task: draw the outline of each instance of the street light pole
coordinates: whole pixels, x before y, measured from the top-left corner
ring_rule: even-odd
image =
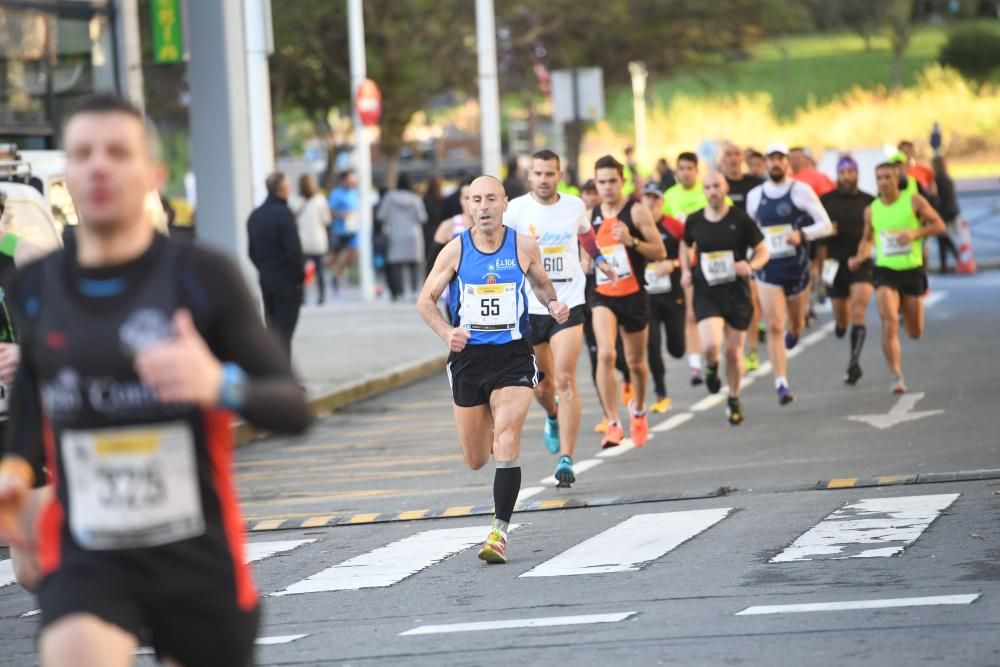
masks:
[[[628,64],[632,85],[637,165],[647,165],[647,140],[646,117],[646,105],[645,96],[648,71],[644,63],[637,61],[633,61]]]
[[[500,106],[498,88],[494,9],[493,0],[476,0],[477,43],[479,78],[479,98],[481,118],[481,156],[483,173],[501,178]]]
[[[366,130],[361,121],[357,101],[357,93],[363,81],[367,78],[364,28],[362,0],[348,0],[348,23],[353,123],[354,127],[354,166],[358,179],[359,201],[358,207],[359,269],[361,291],[363,300],[367,302],[374,302],[375,296],[372,230],[373,230],[371,153]]]

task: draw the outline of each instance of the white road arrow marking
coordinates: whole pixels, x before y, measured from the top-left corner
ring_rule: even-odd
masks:
[[[917,402],[926,395],[922,393],[903,394],[887,414],[855,415],[847,416],[848,419],[862,423],[881,429],[886,429],[901,423],[912,421],[941,414],[945,411],[943,410],[911,411]]]

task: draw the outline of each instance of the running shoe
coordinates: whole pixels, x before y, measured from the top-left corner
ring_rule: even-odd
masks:
[[[650,408],[652,412],[660,414],[666,413],[672,407],[672,399],[665,396],[663,397],[658,397],[657,399]]]
[[[907,387],[905,383],[904,379],[902,375],[898,375],[895,379],[893,386],[892,392],[895,394],[905,394],[907,391]]]
[[[624,436],[624,430],[619,422],[609,423],[609,424],[601,443],[602,449],[606,449],[619,446]]]
[[[634,398],[635,394],[633,385],[629,382],[623,382],[621,389],[621,400],[622,406],[628,406]]]
[[[700,369],[691,368],[690,371],[691,375],[690,382],[691,386],[698,386],[702,384],[703,380],[702,375]]]
[[[805,320],[805,325],[808,329],[812,327],[816,320],[816,315],[815,311],[810,308],[806,315]]]
[[[718,365],[712,366],[711,365],[706,367],[705,384],[710,394],[717,394],[720,390],[722,385],[718,370]]]
[[[758,356],[756,352],[751,352],[745,356],[745,370],[748,372],[759,370],[760,366],[760,362]]]
[[[794,349],[797,344],[799,340],[799,337],[788,332],[786,332],[785,337],[785,347],[789,350]]]
[[[846,327],[835,326],[834,332],[837,339],[842,339],[846,335],[847,331]]]
[[[573,463],[571,457],[567,455],[563,455],[560,459],[555,469],[554,476],[557,481],[557,488],[569,488],[575,481],[575,474],[573,468]]]
[[[844,382],[849,385],[856,385],[863,375],[862,370],[859,364],[850,364],[847,370]]]
[[[560,440],[558,419],[546,416],[546,421],[544,429],[544,443],[549,452],[556,455],[560,449]]]
[[[491,564],[503,564],[507,562],[505,553],[507,544],[507,534],[494,526],[478,554],[479,559]]]
[[[641,415],[637,415],[633,413],[630,418],[630,436],[633,442],[636,447],[643,447],[647,444],[649,436],[649,431],[648,418],[646,414]]]
[[[729,397],[727,400],[726,414],[730,425],[736,426],[742,424],[744,420],[740,403],[738,397]]]
[[[780,385],[777,389],[777,393],[779,404],[783,406],[792,403],[794,400],[794,395],[790,391],[788,387],[784,385]]]
[[[607,417],[602,417],[602,419],[599,423],[594,426],[594,431],[598,433],[606,433],[608,426],[608,422]]]

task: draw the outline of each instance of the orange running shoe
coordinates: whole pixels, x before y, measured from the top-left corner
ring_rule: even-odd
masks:
[[[624,429],[618,421],[613,423],[609,423],[606,433],[601,443],[602,449],[606,449],[619,446],[624,436]]]
[[[594,431],[598,433],[606,433],[608,426],[608,421],[605,415],[599,423],[594,426]]]
[[[636,447],[642,447],[647,444],[649,436],[649,431],[648,418],[646,414],[638,416],[633,413],[630,420],[630,436],[633,442]]]
[[[621,389],[621,400],[622,406],[628,406],[635,397],[635,391],[633,385],[629,382],[623,382]]]

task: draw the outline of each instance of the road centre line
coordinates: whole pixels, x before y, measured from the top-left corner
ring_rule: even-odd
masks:
[[[621,622],[637,614],[633,611],[619,613],[520,619],[422,626],[403,632],[398,636],[414,636],[418,635],[512,629],[519,628],[547,627]]]
[[[737,616],[761,615],[788,613],[799,613],[860,610],[941,605],[968,605],[980,598],[981,594],[955,595],[901,598],[874,600],[797,604],[752,606],[736,613]]]

